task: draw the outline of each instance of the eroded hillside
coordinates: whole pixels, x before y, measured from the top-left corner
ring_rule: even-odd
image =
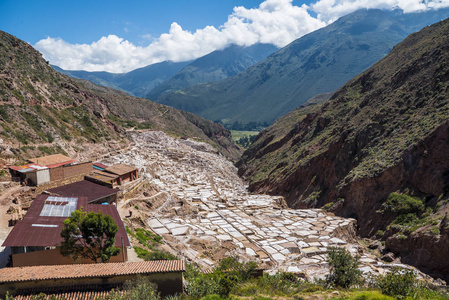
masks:
[[[403,255],[407,262],[431,269],[437,273],[444,273],[449,269],[447,254],[442,246],[449,238],[446,222],[442,222],[447,202],[449,159],[448,146],[449,140],[449,37],[449,19],[410,36],[394,48],[388,56],[338,90],[330,101],[321,106],[314,106],[292,112],[261,133],[239,163],[240,173],[250,180],[250,190],[285,196],[291,207],[320,207],[325,205],[338,214],[357,218],[361,235],[383,237],[392,249]],[[416,206],[416,210],[392,208],[387,205],[382,206],[394,191],[421,201],[422,205]],[[404,203],[409,204],[414,202],[406,197]]]
[[[41,153],[68,152],[71,156],[87,149],[101,149],[120,148],[126,146],[128,141],[124,133],[129,129],[153,129],[162,130],[175,136],[186,136],[210,143],[220,152],[234,160],[239,154],[239,150],[231,141],[230,133],[221,126],[197,116],[146,100],[132,97],[126,94],[112,89],[100,87],[86,81],[75,80],[57,72],[42,58],[41,54],[26,43],[4,32],[0,32],[0,120],[3,156],[24,157],[37,155]]]

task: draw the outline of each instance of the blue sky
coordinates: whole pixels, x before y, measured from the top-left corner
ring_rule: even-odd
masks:
[[[0,29],[14,35],[30,44],[42,53],[45,59],[65,69],[94,71],[125,72],[154,63],[166,60],[179,61],[191,60],[233,43],[244,46],[248,46],[257,43],[270,43],[282,47],[304,35],[327,25],[344,15],[363,8],[400,9],[406,13],[449,6],[449,0],[259,0],[161,0],[157,1],[77,0],[0,0]]]
[[[135,44],[147,43],[147,36],[157,37],[161,34],[168,31],[172,23],[176,22],[181,25],[183,29],[191,31],[211,25],[217,28],[226,22],[234,7],[239,6],[250,8],[258,7],[262,0],[221,0],[217,1],[205,0],[194,0],[124,1],[110,0],[106,1],[80,0],[73,1],[59,0],[40,1],[36,0],[0,0],[0,29],[32,44],[48,37],[58,37],[69,43],[91,43],[111,34],[119,36]],[[293,1],[298,5],[310,3],[312,1]]]

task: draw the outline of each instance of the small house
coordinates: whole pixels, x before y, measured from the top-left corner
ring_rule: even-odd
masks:
[[[117,263],[104,263],[84,265],[35,266],[6,268],[0,270],[0,297],[4,297],[7,291],[17,299],[30,299],[42,292],[48,295],[68,299],[95,299],[100,296],[104,297],[114,288],[120,288],[126,280],[135,280],[139,276],[144,276],[156,284],[158,290],[162,296],[181,294],[183,290],[183,273],[186,269],[185,261],[180,260],[152,261]]]
[[[33,185],[37,186],[45,183],[52,182],[89,173],[92,171],[92,162],[78,162],[74,159],[60,154],[53,155],[30,159],[29,164],[21,166],[10,166],[9,170],[13,180],[29,185]]]
[[[120,186],[123,182],[132,181],[138,178],[138,172],[136,168],[123,164],[119,164],[106,168],[104,172],[115,175],[119,177],[119,182]]]
[[[9,171],[11,175],[13,180],[21,183],[25,183],[27,185],[33,185],[37,186],[45,183],[50,182],[50,169],[45,166],[32,163],[27,165],[17,166],[10,166]]]
[[[113,174],[100,171],[94,171],[84,177],[84,179],[92,182],[112,188],[116,186],[120,185],[120,179],[118,175]]]
[[[121,249],[120,254],[116,256],[111,257],[111,262],[127,262],[127,248],[130,244],[124,225],[115,206],[111,205],[88,204],[87,197],[61,197],[45,195],[37,195],[29,208],[25,217],[16,224],[7,237],[2,246],[11,248],[13,267],[26,266],[71,264],[88,264],[94,262],[87,259],[79,259],[76,261],[70,258],[62,256],[59,251],[59,245],[63,240],[60,234],[63,227],[63,221],[69,217],[73,211],[82,207],[85,212],[99,212],[112,217],[119,229],[116,235],[115,246]]]

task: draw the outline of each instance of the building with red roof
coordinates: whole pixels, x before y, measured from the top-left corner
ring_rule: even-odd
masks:
[[[111,205],[89,204],[87,197],[61,197],[45,195],[37,195],[24,218],[17,223],[4,242],[2,246],[11,247],[12,259],[13,266],[27,266],[68,264],[93,263],[93,261],[86,259],[79,259],[76,261],[70,258],[62,256],[59,252],[58,245],[63,241],[60,235],[63,225],[63,221],[69,217],[74,210],[82,208],[87,212],[99,212],[112,217],[119,229],[116,235],[115,246],[121,249],[120,254],[111,258],[111,262],[127,262],[127,248],[130,244],[124,225],[115,206]]]
[[[30,185],[38,186],[50,182],[52,182],[76,176],[90,173],[93,169],[92,162],[78,162],[75,160],[61,154],[52,155],[36,158],[29,159],[29,164],[18,166],[10,166],[9,170],[13,180]]]
[[[30,299],[42,292],[48,295],[52,295],[66,299],[96,299],[100,296],[106,296],[112,288],[119,288],[126,280],[136,280],[138,276],[144,276],[157,285],[158,290],[163,296],[168,295],[181,294],[183,290],[183,273],[186,269],[185,261],[181,260],[165,260],[160,261],[152,261],[117,263],[104,263],[84,265],[33,266],[27,267],[17,267],[0,269],[0,297],[4,297],[7,291],[14,296],[14,299]]]

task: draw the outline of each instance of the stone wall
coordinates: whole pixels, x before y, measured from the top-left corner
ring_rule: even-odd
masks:
[[[92,162],[83,162],[85,163],[81,163],[72,165],[55,167],[50,169],[50,175],[51,181],[55,181],[60,180],[71,177],[92,172],[93,169]]]

